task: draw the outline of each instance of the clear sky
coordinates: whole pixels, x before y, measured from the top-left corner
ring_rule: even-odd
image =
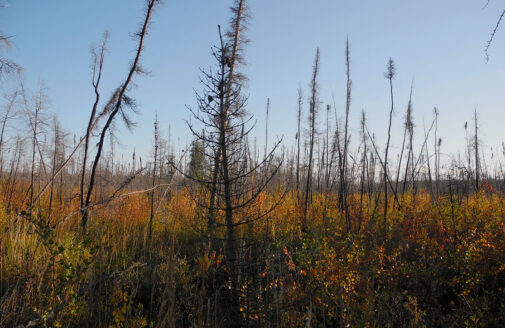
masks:
[[[258,121],[255,133],[259,144],[263,145],[265,105],[268,96],[271,100],[270,136],[284,135],[285,145],[293,144],[296,127],[296,107],[297,89],[300,84],[307,95],[316,46],[321,49],[321,101],[330,104],[334,95],[339,115],[343,114],[345,103],[344,46],[348,35],[351,43],[353,92],[351,112],[352,141],[358,138],[359,113],[363,108],[367,113],[370,128],[382,143],[386,137],[389,103],[387,82],[383,75],[388,57],[395,59],[398,74],[395,83],[396,113],[394,119],[393,146],[399,147],[402,121],[412,79],[414,83],[414,113],[418,136],[422,133],[423,119],[428,126],[435,105],[440,111],[439,135],[443,138],[442,152],[455,154],[464,148],[464,123],[471,120],[474,108],[478,108],[486,151],[499,147],[504,139],[505,97],[505,27],[499,31],[490,50],[490,61],[486,65],[484,47],[505,4],[500,0],[492,0],[484,10],[485,0],[249,0],[253,16],[247,34],[251,41],[246,52],[248,65],[245,71],[249,78],[249,110]],[[97,0],[75,1],[53,0],[10,0],[8,7],[0,8],[0,27],[5,34],[14,36],[9,56],[22,66],[29,85],[33,87],[41,80],[48,88],[52,111],[58,115],[65,128],[80,135],[84,132],[93,101],[90,67],[90,44],[99,42],[104,30],[110,31],[109,51],[105,60],[102,93],[106,99],[124,78],[135,47],[130,35],[136,30],[142,18],[143,0]],[[133,133],[122,133],[123,153],[128,154],[134,148],[142,154],[149,154],[152,142],[152,123],[157,110],[162,129],[167,131],[170,124],[176,148],[178,137],[182,146],[191,138],[183,120],[190,116],[184,105],[195,105],[193,89],[200,90],[198,82],[199,69],[211,66],[210,46],[217,41],[217,24],[227,25],[231,0],[166,0],[153,17],[151,31],[146,41],[142,64],[152,72],[151,76],[135,78],[136,87],[130,94],[137,99],[141,113],[135,118],[139,125]]]

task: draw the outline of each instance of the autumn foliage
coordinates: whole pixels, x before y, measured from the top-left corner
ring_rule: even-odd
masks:
[[[388,219],[384,228],[379,209],[374,217],[372,203],[359,207],[359,197],[349,196],[352,232],[345,232],[345,221],[332,194],[317,194],[311,207],[307,233],[300,230],[301,205],[295,193],[285,195],[282,203],[262,221],[240,227],[241,237],[257,240],[244,253],[252,265],[242,274],[247,275],[241,294],[241,310],[245,321],[251,326],[304,327],[309,320],[314,327],[430,326],[502,326],[505,318],[505,196],[485,191],[468,197],[445,196],[434,202],[426,192],[403,194],[400,209],[391,202]],[[79,235],[77,216],[53,228],[55,221],[29,222],[13,211],[7,212],[3,199],[1,218],[0,326],[12,327],[32,321],[47,327],[81,327],[91,323],[106,327],[219,326],[221,308],[219,292],[226,283],[222,251],[219,247],[211,248],[204,232],[205,220],[188,191],[181,188],[161,205],[158,211],[151,248],[145,249],[148,197],[143,193],[117,199],[94,211],[87,236]],[[265,207],[279,196],[275,190],[260,196],[254,206]],[[73,212],[68,206],[55,216],[60,218]]]

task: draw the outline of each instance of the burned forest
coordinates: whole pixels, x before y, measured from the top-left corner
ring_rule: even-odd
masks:
[[[393,46],[369,40],[360,33],[338,30],[324,18],[299,22],[300,31],[281,31],[300,5],[313,15],[312,4],[290,4],[279,19],[277,32],[261,30],[271,16],[261,1],[232,0],[206,4],[175,4],[167,0],[138,0],[133,22],[94,3],[93,11],[101,10],[107,19],[97,18],[90,52],[67,60],[82,61],[87,70],[58,68],[56,76],[71,75],[72,83],[51,79],[51,66],[59,60],[44,57],[82,40],[84,34],[60,38],[54,44],[38,45],[39,53],[22,54],[26,30],[16,33],[14,21],[23,17],[14,1],[0,1],[0,16],[18,13],[0,26],[0,327],[504,327],[505,321],[505,140],[495,128],[504,119],[502,91],[492,101],[497,110],[489,112],[470,97],[479,92],[456,91],[470,109],[466,111],[449,106],[446,84],[484,83],[485,97],[495,91],[492,85],[504,82],[502,9],[492,12],[499,2],[484,1],[476,6],[496,19],[487,23],[482,45],[471,44],[490,77],[468,68],[467,79],[456,77],[451,80],[421,73],[432,68],[408,60],[414,41]],[[425,56],[442,76],[453,68],[433,48]],[[62,36],[84,23],[62,18],[69,30],[54,21]],[[50,82],[30,76],[35,65],[44,66]],[[331,46],[310,30],[319,27],[327,33]],[[365,53],[359,44],[370,42],[379,54]],[[171,21],[179,15],[195,16],[194,22]],[[206,14],[200,5],[220,9]],[[171,56],[198,63],[177,62]],[[271,35],[271,40],[259,39],[258,35]],[[456,42],[465,42],[451,30]],[[122,29],[106,30],[119,23]],[[196,76],[190,84],[184,76]],[[183,106],[173,105],[178,96]]]

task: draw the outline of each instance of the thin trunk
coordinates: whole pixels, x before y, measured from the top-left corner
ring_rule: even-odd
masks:
[[[86,196],[84,207],[88,206],[90,203],[92,194],[97,170],[107,132],[114,118],[121,108],[123,102],[123,98],[135,72],[137,72],[139,62],[143,47],[144,38],[147,33],[148,24],[151,16],[152,10],[157,1],[155,0],[150,0],[148,3],[144,22],[138,36],[139,43],[134,60],[131,66],[127,77],[125,81],[119,89],[116,102],[115,103],[114,108],[110,114],[104,126],[100,135],[100,140],[98,144],[98,147],[93,164],[88,189]],[[81,224],[84,231],[88,220],[88,212],[86,209],[82,215]]]
[[[405,119],[404,127],[404,131],[401,150],[398,164],[396,180],[395,185],[395,190],[398,194],[398,186],[400,177],[402,160],[403,160],[403,155],[405,147],[406,139],[411,123],[411,110],[412,96],[413,84],[411,84],[411,87],[409,99],[407,107],[407,111]],[[408,157],[407,159],[407,166],[408,164]],[[405,181],[404,184],[405,186]]]
[[[348,234],[351,230],[350,219],[349,217],[347,198],[347,168],[348,146],[349,142],[348,137],[348,128],[349,114],[351,102],[351,92],[352,82],[350,78],[350,58],[349,41],[347,38],[346,45],[346,50],[345,54],[346,58],[346,101],[346,108],[344,130],[344,141],[341,171],[340,173],[341,175],[341,198],[342,202],[340,206],[342,211],[344,212],[346,223],[346,227]]]
[[[424,145],[425,149],[426,159],[428,174],[429,189],[432,199],[434,198],[433,187],[432,178],[430,161],[430,157],[428,147],[428,143],[425,143]],[[424,130],[425,136],[425,138],[428,139],[428,135],[427,134],[426,129]]]
[[[393,80],[395,76],[395,69],[393,60],[390,57],[388,64],[388,69],[385,77],[389,80],[390,88],[390,95],[391,107],[389,115],[388,134],[387,142],[385,152],[383,173],[384,187],[384,194],[385,192],[384,199],[385,199],[384,206],[383,221],[384,219],[384,228],[386,232],[387,230],[386,226],[387,222],[388,200],[388,191],[387,180],[388,174],[387,170],[388,166],[388,155],[390,143],[391,135],[392,120],[394,108],[393,85]]]
[[[474,115],[474,126],[475,130],[474,143],[475,163],[475,186],[476,192],[478,192],[480,188],[479,189],[480,177],[480,171],[479,150],[478,129],[478,122],[477,111],[475,108]]]
[[[33,127],[32,146],[32,161],[31,165],[30,184],[30,192],[29,213],[31,214],[32,209],[33,205],[34,190],[35,166],[36,152],[37,138],[38,116],[39,112],[39,108],[37,106],[35,110],[35,111]]]
[[[13,195],[15,191],[15,188],[17,184],[17,177],[19,166],[21,162],[22,150],[22,141],[19,135],[16,141],[16,146],[12,160],[11,171],[9,177],[10,186],[9,191],[8,200],[6,209],[9,214],[12,208],[12,203]]]
[[[437,146],[438,142],[437,138],[438,126],[438,119],[439,113],[437,108],[435,106],[434,110],[435,120],[434,141],[434,153],[435,157],[434,161],[435,189],[435,195],[438,199],[439,195],[439,180],[438,161],[439,161],[438,157]]]
[[[266,112],[265,129],[265,142],[264,157],[266,160],[267,155],[268,143],[268,125],[270,106],[270,98],[267,98]]]
[[[58,150],[58,143],[59,135],[58,124],[55,117],[54,128],[54,147],[52,163],[52,170],[51,175],[53,178],[56,171],[56,162]],[[48,217],[47,219],[49,223],[49,221],[51,216],[53,199],[54,183],[54,179],[51,179],[50,195],[48,211]]]
[[[326,137],[324,143],[325,147],[324,152],[325,150],[325,160],[326,158],[325,167],[325,191],[328,192],[329,190],[330,173],[331,173],[329,154],[329,129],[330,131],[329,117],[331,106],[327,104],[326,111]]]
[[[319,48],[317,48],[311,83],[311,93],[309,121],[310,126],[309,147],[308,167],[307,174],[305,190],[304,213],[302,220],[302,228],[304,231],[307,227],[307,217],[311,191],[312,177],[312,171],[313,159],[316,125],[316,117],[318,102],[318,84],[317,80],[319,69],[320,52]]]
[[[361,223],[363,215],[363,210],[364,206],[363,202],[365,190],[365,186],[367,166],[367,143],[365,127],[366,125],[366,115],[364,111],[362,111],[361,126],[361,131],[363,148],[363,152],[361,164],[360,199],[360,219],[358,228],[358,232],[361,228]]]
[[[106,43],[108,38],[108,33],[106,32],[103,39],[99,57],[93,50],[94,58],[93,73],[92,80],[92,84],[95,95],[95,100],[92,109],[87,128],[84,142],[83,157],[81,177],[80,184],[80,208],[85,207],[84,189],[89,143],[91,134],[96,122],[96,114],[98,106],[100,99],[99,87],[101,79],[104,59],[104,55],[106,47]],[[84,216],[84,211],[80,214]],[[98,74],[97,71],[97,64],[98,66]]]
[[[413,148],[413,131],[414,127],[412,119],[412,105],[409,101],[409,106],[407,110],[406,125],[408,136],[409,137],[408,146],[407,161],[405,169],[403,185],[402,189],[402,193],[405,193],[408,186],[408,181],[409,163],[414,167]],[[412,170],[412,183],[414,183],[413,179],[414,177],[413,168]],[[412,94],[412,87],[411,92]]]
[[[296,175],[296,189],[297,193],[299,192],[300,188],[299,189],[300,179],[300,154],[301,132],[301,118],[302,110],[303,98],[302,91],[301,87],[299,87],[298,92],[298,98],[297,119],[298,126],[296,138],[297,136],[297,144]]]
[[[3,151],[4,138],[5,132],[7,125],[8,120],[12,117],[9,116],[14,108],[18,94],[18,89],[16,89],[14,93],[11,95],[7,109],[3,118],[2,123],[0,135],[0,175],[4,176],[3,175],[3,171],[4,165],[2,150]]]
[[[150,249],[152,238],[152,229],[154,217],[154,203],[155,189],[154,189],[156,182],[157,165],[159,145],[158,119],[157,114],[156,116],[154,126],[154,157],[152,177],[152,183],[151,185],[153,189],[150,194],[150,216],[148,230],[148,250]]]

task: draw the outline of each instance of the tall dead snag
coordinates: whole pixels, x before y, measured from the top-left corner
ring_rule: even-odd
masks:
[[[435,152],[436,150],[436,175],[437,193],[437,197],[440,196],[441,189],[440,182],[440,170],[441,156],[441,152],[442,138],[439,137],[436,141],[435,148],[436,146]]]
[[[36,155],[37,135],[38,129],[37,131],[39,121],[38,116],[40,112],[41,108],[38,102],[35,106],[33,114],[32,133],[32,159],[31,163],[30,184],[30,199],[29,203],[30,211],[33,206],[33,200],[35,184],[35,175]]]
[[[438,169],[439,167],[438,148],[439,140],[437,139],[438,125],[439,110],[435,106],[434,111],[434,119],[435,123],[434,136],[434,165],[435,187],[435,194],[436,198],[438,198],[440,194],[439,193],[439,173]]]
[[[410,105],[411,107],[412,91],[413,87],[411,83],[411,87],[409,99],[407,107],[407,112],[405,117],[404,126],[404,131],[402,140],[402,144],[399,156],[398,164],[396,172],[395,186],[394,188],[395,192],[398,192],[398,188],[401,171],[401,166],[403,158],[408,130],[408,125],[409,125],[407,121],[409,119]]]
[[[108,36],[108,32],[105,32],[101,46],[98,52],[92,46],[91,51],[93,59],[92,78],[92,84],[95,95],[95,100],[92,109],[87,128],[85,136],[83,154],[82,170],[80,184],[80,208],[84,208],[85,204],[85,196],[84,190],[87,161],[90,137],[96,122],[96,116],[100,98],[99,87],[101,79],[105,53]],[[84,215],[84,211],[80,214]]]
[[[264,157],[268,156],[267,155],[268,149],[268,124],[270,108],[270,98],[267,98],[266,111],[265,130],[265,142]]]
[[[135,35],[138,41],[136,53],[125,80],[115,92],[109,104],[103,114],[108,115],[106,122],[101,131],[97,150],[93,164],[90,176],[89,184],[84,203],[81,221],[81,225],[84,231],[88,220],[88,211],[86,208],[90,203],[99,162],[102,153],[106,135],[115,117],[119,112],[127,126],[132,125],[128,118],[126,110],[135,106],[134,100],[127,95],[126,92],[134,75],[143,71],[139,64],[142,51],[143,51],[144,39],[147,34],[150,19],[154,8],[159,2],[159,0],[147,0],[145,15],[141,29]]]
[[[152,260],[151,255],[152,254],[151,250],[153,230],[153,224],[155,213],[155,208],[156,180],[158,168],[159,148],[160,143],[159,128],[158,116],[156,112],[154,124],[154,159],[152,165],[152,180],[151,187],[152,189],[149,195],[150,203],[150,214],[148,226],[147,238],[145,250],[149,257],[150,263],[148,267],[149,276],[151,277],[151,281],[147,282],[150,290],[149,307],[149,318],[152,317],[154,293],[155,273],[155,264]]]
[[[326,132],[325,139],[323,143],[324,149],[323,149],[325,161],[324,160],[325,173],[324,180],[325,178],[324,184],[325,182],[325,192],[329,192],[330,182],[331,167],[330,156],[329,146],[330,142],[330,134],[329,136],[330,130],[330,116],[331,106],[328,104],[326,107]]]
[[[29,128],[31,132],[32,151],[30,177],[30,184],[24,199],[28,196],[29,206],[29,213],[31,213],[34,204],[35,186],[36,183],[35,179],[38,172],[38,177],[39,179],[42,168],[45,172],[45,165],[39,143],[38,137],[42,132],[41,125],[43,125],[44,119],[40,116],[42,115],[48,100],[43,86],[40,86],[33,100],[33,104],[29,103],[23,84],[21,84],[21,91],[24,105],[28,119]],[[39,168],[37,173],[36,171],[36,164],[37,154],[39,154]]]
[[[5,142],[5,138],[4,138],[8,123],[8,121],[12,119],[16,114],[15,106],[18,100],[19,92],[19,87],[17,87],[12,93],[4,95],[7,102],[4,110],[1,115],[0,124],[0,175],[3,175],[4,163],[4,158],[3,147]]]
[[[411,87],[410,95],[406,113],[404,126],[404,130],[407,135],[408,139],[408,143],[407,147],[408,149],[407,156],[407,160],[403,180],[402,193],[405,193],[408,186],[408,181],[409,177],[408,175],[410,167],[414,165],[413,152],[413,138],[414,126],[412,114],[412,99],[413,83]],[[402,154],[403,152],[403,145],[402,147]],[[400,164],[398,167],[400,171]],[[401,161],[402,156],[400,156]],[[404,139],[405,141],[405,134]]]
[[[428,142],[429,135],[432,129],[436,124],[437,119],[438,115],[438,110],[435,106],[434,111],[434,118],[432,122],[431,126],[428,132],[427,132],[425,126],[424,129],[425,141],[423,144],[425,155],[428,178],[428,187],[433,201],[435,198],[435,193],[433,187],[432,169],[431,164],[431,156],[429,152]],[[436,157],[435,159],[435,164],[436,162]]]
[[[198,141],[205,145],[205,156],[214,168],[205,175],[185,175],[197,182],[199,189],[190,191],[198,201],[201,194],[201,187],[205,187],[211,196],[209,203],[197,201],[199,205],[209,211],[209,239],[217,244],[222,240],[225,258],[227,280],[225,284],[226,294],[221,296],[223,314],[225,322],[220,324],[226,326],[242,326],[247,319],[242,316],[240,309],[243,304],[243,285],[247,284],[245,271],[249,264],[244,257],[246,241],[237,236],[237,227],[249,224],[266,216],[269,211],[263,212],[254,205],[257,198],[265,189],[280,167],[280,163],[274,165],[272,161],[274,152],[280,141],[275,143],[272,150],[258,163],[251,162],[247,138],[252,128],[248,124],[252,117],[246,110],[247,98],[241,92],[247,79],[237,71],[239,64],[243,63],[242,54],[245,41],[242,33],[246,27],[247,9],[245,0],[236,1],[232,8],[233,18],[230,30],[224,37],[219,26],[219,44],[211,49],[216,64],[214,68],[207,70],[201,70],[203,91],[196,93],[197,109],[188,108],[195,120],[203,126],[203,131],[192,123],[187,122],[189,128]],[[224,236],[224,241],[220,238],[212,239],[218,236]],[[268,174],[257,174],[260,172],[268,172]],[[219,229],[224,229],[220,234]]]
[[[474,140],[474,145],[475,167],[475,188],[476,192],[478,192],[480,188],[480,166],[479,149],[478,128],[478,122],[477,109],[475,109],[474,112],[474,127],[475,131]]]
[[[53,118],[54,139],[52,165],[51,177],[54,177],[57,168],[57,162],[59,151],[59,146],[61,139],[61,128],[59,123],[56,117]],[[51,179],[49,202],[47,220],[49,223],[52,212],[52,209],[54,189],[54,179]]]
[[[390,87],[390,94],[391,106],[389,114],[388,134],[386,146],[385,151],[383,172],[384,194],[385,192],[384,199],[385,199],[383,216],[384,222],[384,228],[386,232],[387,215],[388,205],[388,171],[387,173],[388,165],[388,155],[390,143],[391,135],[392,120],[394,108],[393,85],[393,81],[396,73],[394,61],[390,58],[388,62],[387,69],[385,75],[386,79],[388,79]]]
[[[11,161],[9,176],[7,182],[7,191],[8,193],[6,209],[7,213],[10,213],[12,209],[12,205],[13,197],[17,183],[18,172],[21,164],[22,158],[24,151],[24,138],[17,134],[15,145],[14,152],[12,156]]]
[[[361,115],[360,125],[360,129],[362,148],[361,168],[360,187],[360,215],[358,227],[358,232],[361,228],[361,226],[363,215],[364,204],[365,184],[367,177],[367,171],[368,161],[367,154],[368,150],[367,145],[366,122],[366,115],[364,110],[362,110]]]
[[[152,190],[150,194],[150,216],[148,229],[147,244],[147,249],[149,249],[151,244],[152,236],[152,229],[155,211],[154,205],[155,191],[156,180],[157,168],[159,148],[159,140],[158,117],[156,113],[154,125],[154,157],[152,173],[152,185],[151,183]]]
[[[471,180],[473,175],[472,170],[472,147],[473,149],[471,138],[469,135],[469,131],[468,122],[466,121],[464,125],[465,132],[466,150],[466,167],[464,170],[466,174],[465,194],[468,198],[470,187],[471,189]]]
[[[347,188],[348,184],[347,179],[347,169],[348,147],[349,143],[348,134],[348,130],[349,114],[351,102],[351,93],[352,81],[350,78],[350,56],[349,41],[347,38],[345,54],[346,62],[346,110],[345,115],[343,149],[342,158],[340,168],[340,190],[339,194],[340,202],[339,201],[340,210],[344,213],[346,222],[346,227],[348,234],[351,229],[350,220],[348,212],[347,193]]]
[[[304,213],[302,219],[302,230],[306,230],[307,226],[307,216],[311,198],[312,182],[312,177],[313,157],[316,134],[316,120],[319,107],[319,91],[318,76],[320,64],[320,51],[317,47],[314,63],[311,82],[310,85],[311,95],[309,105],[309,150],[307,174],[305,188]]]
[[[300,182],[300,155],[301,133],[301,119],[303,104],[303,95],[301,87],[300,86],[298,90],[297,113],[297,121],[298,127],[296,137],[297,144],[296,167],[296,191],[298,194],[300,190],[299,186]]]
[[[340,168],[342,164],[342,148],[340,142],[340,132],[341,134],[339,123],[334,97],[332,95],[335,123],[335,129],[332,136],[328,138],[328,147],[331,139],[331,150],[329,154],[329,158],[328,169],[329,174],[327,184],[328,182],[328,190],[333,191],[333,187],[336,181],[336,177],[340,178]],[[332,170],[335,164],[337,162],[336,173],[335,177],[332,177]],[[332,107],[328,103],[327,107],[327,111],[330,111]],[[338,189],[340,186],[338,183]]]

